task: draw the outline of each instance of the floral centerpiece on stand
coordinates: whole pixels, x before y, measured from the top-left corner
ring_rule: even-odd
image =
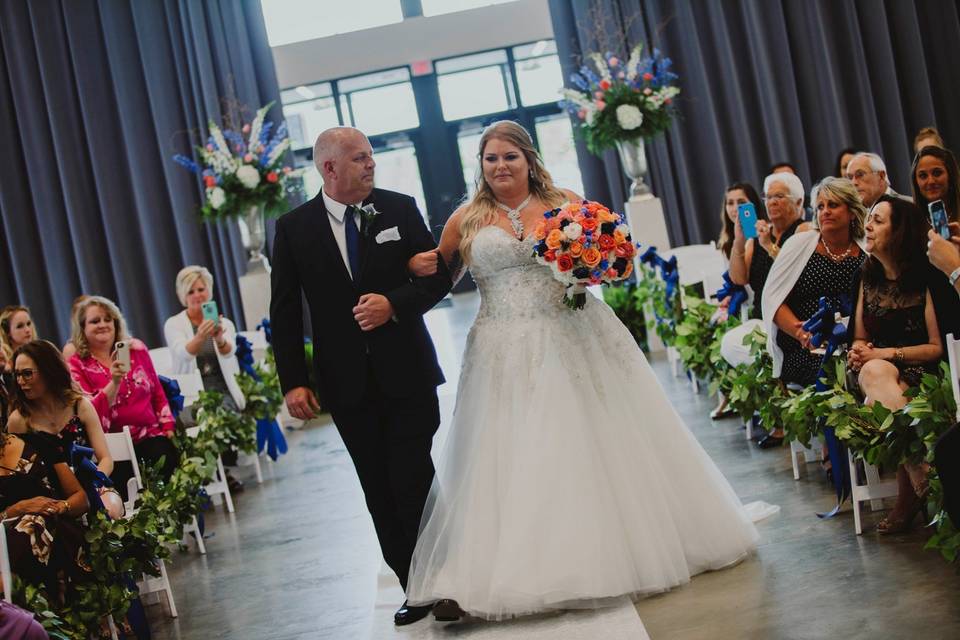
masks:
[[[668,128],[676,112],[674,100],[681,90],[676,84],[678,76],[671,71],[672,61],[655,48],[651,57],[641,57],[642,44],[635,46],[625,64],[617,55],[593,53],[588,56],[594,67],[583,65],[579,71],[570,76],[570,81],[575,88],[564,88],[562,105],[579,120],[578,130],[583,134],[589,151],[598,155],[611,148],[618,148],[626,173],[634,179],[633,195],[649,193],[649,189],[643,182],[642,176],[646,171],[646,162],[642,146],[643,140],[651,138]]]
[[[208,123],[209,136],[205,145],[196,147],[198,161],[183,154],[175,154],[172,160],[203,178],[204,200],[199,212],[203,221],[216,221],[237,217],[241,222],[241,233],[252,262],[261,259],[264,238],[263,215],[280,215],[288,209],[288,194],[299,189],[299,179],[301,171],[282,164],[291,144],[284,122],[274,129],[274,123],[265,121],[266,114],[275,103],[271,102],[258,110],[252,122],[243,124],[239,131],[219,127],[213,120]]]
[[[586,300],[586,286],[619,281],[628,278],[633,270],[633,258],[636,252],[629,228],[621,215],[596,202],[583,200],[544,213],[544,218],[534,229],[534,256],[539,263],[550,267],[556,280],[567,286],[563,302],[573,309],[582,309]]]

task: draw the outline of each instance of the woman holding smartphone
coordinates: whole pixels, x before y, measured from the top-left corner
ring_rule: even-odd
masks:
[[[145,463],[152,466],[163,457],[162,476],[167,480],[178,464],[179,455],[171,440],[175,425],[173,416],[145,345],[127,334],[125,320],[114,302],[100,296],[92,296],[78,305],[73,321],[72,341],[77,350],[68,363],[74,379],[91,398],[105,431],[118,432],[129,425],[137,456]],[[125,489],[128,466],[118,462],[112,478],[122,493]]]

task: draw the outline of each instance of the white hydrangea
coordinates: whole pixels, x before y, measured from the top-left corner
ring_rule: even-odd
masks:
[[[256,168],[250,165],[244,164],[237,169],[236,176],[241,183],[248,189],[254,189],[260,183],[260,173]]]
[[[582,233],[582,228],[580,224],[575,222],[572,222],[566,226],[563,230],[565,235],[569,240],[574,241],[580,237]]]
[[[616,108],[616,115],[618,123],[623,130],[632,130],[641,126],[643,121],[643,115],[636,105],[623,104]]]
[[[220,209],[223,205],[225,203],[226,197],[225,193],[221,187],[215,187],[209,191],[208,198],[210,204],[213,209]]]

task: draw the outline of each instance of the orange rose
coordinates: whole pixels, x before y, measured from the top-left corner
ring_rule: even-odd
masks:
[[[537,240],[543,240],[547,234],[546,225],[544,221],[540,221],[536,226],[534,230],[534,238]]]
[[[569,246],[568,250],[570,255],[575,258],[580,257],[583,251],[583,245],[579,242],[574,242]]]
[[[563,239],[565,237],[563,232],[559,229],[553,229],[547,234],[546,239],[546,244],[549,249],[556,249],[560,247]]]
[[[559,229],[560,227],[560,220],[555,217],[550,217],[546,222],[546,228],[548,232]]]
[[[625,242],[626,238],[622,232],[618,231],[614,231],[613,236],[614,242],[619,245]]]
[[[585,217],[580,223],[582,227],[585,231],[595,231],[599,223],[595,217],[587,218]]]
[[[617,215],[613,213],[606,209],[604,209],[598,212],[598,216],[601,222],[616,222],[618,219]]]
[[[624,242],[616,246],[616,250],[615,252],[618,257],[628,258],[628,259],[633,257],[635,253],[635,249],[633,244],[628,242]]]
[[[573,267],[573,258],[568,254],[561,254],[557,259],[557,267],[560,272],[565,272],[571,270]]]
[[[552,249],[545,252],[543,258],[548,262],[552,262],[556,260],[556,250]]]
[[[597,240],[597,242],[601,250],[605,252],[612,250],[616,245],[612,236],[608,234],[601,234]]]
[[[590,247],[582,252],[581,259],[588,267],[593,268],[601,261],[602,257],[600,251],[594,247]]]

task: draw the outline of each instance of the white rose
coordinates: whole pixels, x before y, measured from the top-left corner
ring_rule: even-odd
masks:
[[[215,187],[209,192],[208,199],[213,209],[220,209],[225,202],[226,198],[225,193],[221,187]]]
[[[572,222],[566,226],[563,230],[565,235],[569,240],[574,241],[580,237],[582,233],[582,228],[580,224],[575,222]]]
[[[256,168],[250,165],[244,164],[237,169],[236,176],[247,189],[253,189],[260,183],[260,173]]]
[[[643,115],[637,106],[627,104],[617,106],[616,111],[617,122],[623,130],[632,130],[640,127],[643,121]]]
[[[625,236],[630,235],[630,230],[627,224],[621,224],[616,227],[616,231],[618,231],[623,235]]]

